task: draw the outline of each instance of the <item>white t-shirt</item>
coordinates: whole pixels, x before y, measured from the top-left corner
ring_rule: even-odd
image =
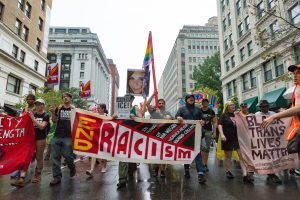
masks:
[[[264,113],[260,111],[259,111],[254,114],[256,115],[264,115],[269,116],[275,114],[275,112],[271,111],[266,112],[268,113]]]

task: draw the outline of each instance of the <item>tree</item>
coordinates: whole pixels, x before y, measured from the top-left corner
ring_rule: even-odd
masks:
[[[45,87],[40,87],[42,88],[38,88],[36,93],[35,94],[36,98],[40,98],[44,100],[46,104],[46,108],[44,109],[48,110],[49,106],[52,105],[58,106],[58,105],[62,104],[62,99],[61,99],[63,91],[64,92],[68,92],[72,94],[72,101],[76,108],[84,108],[86,100],[80,98],[80,90],[81,89],[72,87],[73,88],[67,88],[63,90],[54,91],[49,89]],[[26,95],[25,95],[22,103],[16,105],[17,108],[24,108],[26,105]]]
[[[222,110],[223,104],[223,97],[221,89],[222,87],[222,83],[220,79],[221,73],[220,53],[218,52],[213,55],[205,59],[203,64],[199,64],[195,69],[193,73],[193,77],[192,79],[196,81],[195,86],[196,90],[200,90],[209,94],[215,95],[217,97],[217,101],[219,106],[219,110]]]

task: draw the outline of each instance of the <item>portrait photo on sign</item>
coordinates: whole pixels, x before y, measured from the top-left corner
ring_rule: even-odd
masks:
[[[141,96],[143,91],[143,86],[144,72],[143,70],[133,69],[128,69],[127,74],[127,87],[126,92],[127,94],[131,94],[137,96]]]

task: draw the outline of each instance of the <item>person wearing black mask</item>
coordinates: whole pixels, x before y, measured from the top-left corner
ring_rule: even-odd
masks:
[[[203,115],[200,108],[196,107],[195,104],[195,98],[192,94],[188,94],[185,98],[186,106],[180,108],[177,112],[175,116],[179,122],[183,122],[183,120],[200,120],[201,125],[205,124],[204,123],[203,118],[204,120]],[[203,172],[203,167],[201,153],[200,151],[199,153],[196,157],[196,166],[198,174],[198,181],[200,184],[204,184],[206,182],[206,178],[205,180]],[[185,176],[186,178],[190,178],[189,167],[188,163],[184,165],[185,172]]]

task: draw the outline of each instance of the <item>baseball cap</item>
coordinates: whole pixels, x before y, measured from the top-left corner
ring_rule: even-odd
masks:
[[[266,100],[261,100],[259,103],[259,107],[264,106],[269,106],[269,102]]]
[[[293,72],[297,69],[300,69],[300,64],[298,65],[291,65],[288,67],[288,71]]]
[[[242,107],[247,106],[247,103],[244,103],[244,102],[239,105]]]
[[[42,99],[37,99],[34,103],[34,104],[39,103],[44,104],[45,106],[45,101]]]

